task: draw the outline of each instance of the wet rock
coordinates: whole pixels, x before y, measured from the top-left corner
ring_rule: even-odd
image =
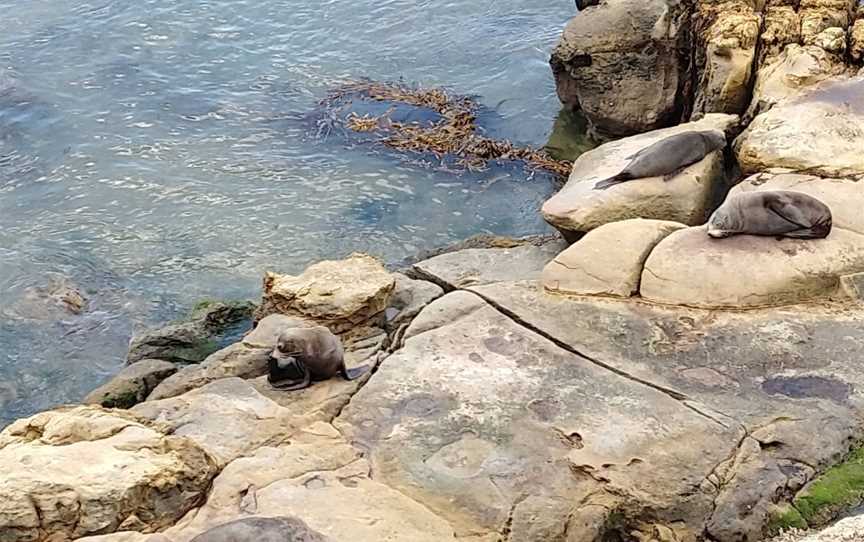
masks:
[[[697,85],[693,113],[697,117],[714,112],[719,113],[742,114],[748,105],[751,78],[759,33],[761,18],[754,10],[751,4],[743,0],[729,0],[724,2],[708,1],[700,3],[699,16],[703,21],[710,21],[700,33],[697,61],[699,68],[700,79]]]
[[[772,168],[784,168],[829,177],[840,177],[864,174],[864,155],[860,151],[864,142],[864,78],[858,77],[846,81],[822,83],[814,89],[796,99],[777,105],[768,112],[758,115],[736,141],[735,148],[739,163],[744,173],[754,173]]]
[[[684,97],[682,90],[687,81],[689,61],[679,57],[679,51],[686,49],[689,36],[689,13],[685,3],[670,4],[661,0],[636,1],[632,0],[609,0],[579,13],[569,22],[552,54],[550,62],[556,82],[559,99],[568,107],[581,110],[596,133],[611,137],[625,136],[674,124],[680,119]]]
[[[129,408],[145,400],[148,396],[159,383],[177,371],[176,365],[162,360],[143,360],[125,368],[107,383],[101,386],[86,396],[83,401],[86,404],[97,404],[107,408]]]
[[[835,227],[827,238],[815,240],[781,239],[763,236],[741,235],[719,240],[709,238],[703,226],[675,232],[658,244],[646,262],[640,291],[643,298],[654,302],[701,307],[752,307],[789,304],[822,297],[837,296],[840,276],[864,270],[864,235]]]
[[[542,268],[557,254],[566,248],[567,243],[557,238],[539,246],[530,244],[507,248],[469,249],[444,254],[415,264],[412,269],[415,275],[432,281],[449,289],[456,289],[468,286],[501,281],[539,278]]]
[[[191,542],[232,542],[245,541],[268,542],[327,542],[329,539],[309,528],[303,521],[293,517],[252,517],[232,521],[211,529],[193,538]]]
[[[256,320],[275,313],[312,320],[331,329],[336,334],[382,317],[395,287],[395,279],[378,260],[363,254],[353,254],[344,260],[319,262],[309,267],[299,276],[282,275],[266,273],[262,303],[256,315]]]
[[[190,440],[176,435],[168,436],[129,414],[87,406],[48,411],[13,423],[0,434],[0,469],[3,473],[3,482],[0,486],[0,539],[10,542],[41,540],[63,540],[119,530],[160,529],[170,525],[199,502],[206,492],[216,472],[216,465],[203,450]]]
[[[698,121],[634,136],[605,144],[580,156],[576,161],[567,184],[543,205],[542,212],[545,219],[562,233],[572,238],[606,223],[635,218],[677,221],[688,225],[704,224],[710,209],[715,193],[726,187],[723,152],[717,151],[685,169],[667,181],[662,178],[639,179],[622,183],[605,190],[594,190],[594,184],[619,172],[631,161],[627,157],[668,136],[687,131],[718,129],[726,131],[733,130],[739,119],[733,115],[710,114]]]
[[[730,195],[744,192],[770,190],[784,190],[800,192],[810,195],[823,202],[831,209],[833,226],[852,231],[864,235],[864,216],[861,212],[864,201],[864,182],[853,179],[824,178],[815,176],[790,173],[773,173],[767,172],[752,176],[739,183],[730,191]]]
[[[201,305],[194,310],[189,322],[173,324],[136,335],[132,338],[127,356],[127,363],[131,364],[146,359],[159,359],[175,363],[199,363],[219,348],[217,338],[229,328],[250,318],[254,308],[254,304],[247,302],[224,303],[220,302],[212,302]]]
[[[21,298],[13,303],[11,307],[3,312],[14,318],[20,318],[32,320],[53,320],[81,314],[87,308],[87,299],[82,289],[75,284],[69,279],[60,275],[50,275],[45,286],[38,286],[25,289]]]
[[[605,295],[628,297],[637,293],[644,263],[652,249],[664,238],[673,232],[686,226],[675,222],[635,219],[606,224],[593,230],[580,240],[556,256],[543,270],[542,282],[546,290],[558,293],[585,295]]]
[[[531,537],[523,542],[547,541],[549,532],[575,532],[586,516],[559,503],[609,504],[613,514],[618,508],[615,499],[626,500],[628,513],[648,504],[658,516],[673,508],[680,512],[680,495],[689,487],[687,500],[694,508],[709,511],[711,496],[697,489],[703,477],[734,447],[738,432],[700,416],[667,395],[606,370],[528,330],[469,292],[455,291],[435,301],[416,318],[407,332],[404,347],[390,356],[334,422],[339,430],[368,453],[374,479],[421,503],[452,523],[458,537],[493,535],[510,522]],[[600,536],[613,536],[617,527],[602,523]],[[526,520],[541,509],[543,514],[530,530]]]

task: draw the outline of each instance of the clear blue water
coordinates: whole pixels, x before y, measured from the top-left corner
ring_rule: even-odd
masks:
[[[311,262],[360,250],[391,261],[481,232],[516,235],[548,231],[536,211],[553,189],[551,181],[508,166],[462,176],[420,167],[388,152],[316,133],[311,115],[326,92],[343,81],[363,77],[446,87],[457,93],[475,95],[486,109],[481,122],[488,133],[535,146],[545,144],[559,107],[546,59],[574,7],[573,0],[434,0],[0,0],[0,239],[0,423],[61,403],[76,401],[121,368],[129,338],[136,328],[178,317],[202,297],[256,298],[264,269],[297,272]],[[57,276],[66,277],[88,293],[90,309],[81,316],[34,318],[25,292]]]

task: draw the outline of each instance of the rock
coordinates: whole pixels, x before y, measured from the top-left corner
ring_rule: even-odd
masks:
[[[700,45],[697,55],[700,77],[697,85],[693,114],[697,117],[710,113],[742,114],[748,105],[751,79],[761,19],[748,2],[741,0],[731,0],[724,2],[705,1],[700,4],[699,16],[710,24],[699,33]]]
[[[581,12],[571,19],[553,52],[550,61],[560,100],[569,108],[581,109],[595,133],[608,137],[626,136],[674,124],[680,120],[683,108],[684,92],[689,76],[689,56],[682,53],[688,48],[690,14],[684,3],[670,4],[661,0],[607,0],[599,5]]]
[[[268,443],[285,441],[300,426],[304,420],[262,395],[250,383],[238,378],[224,378],[179,396],[160,400],[149,400],[134,407],[130,411],[139,416],[168,426],[174,435],[185,436],[196,442],[216,459],[221,466]]]
[[[124,529],[159,529],[167,527],[196,505],[205,494],[216,471],[216,466],[209,456],[191,440],[175,435],[167,436],[130,414],[87,406],[48,411],[14,422],[0,434],[0,469],[4,473],[0,489],[0,538],[5,542],[72,539]]]
[[[388,330],[394,330],[400,326],[408,323],[427,305],[445,293],[443,289],[435,283],[424,280],[415,280],[397,272],[394,276],[396,281],[395,289],[389,306],[386,310],[387,324]]]
[[[763,20],[763,27],[759,37],[761,45],[761,57],[758,63],[760,67],[768,60],[781,54],[789,45],[797,45],[800,40],[800,21],[794,6],[790,5],[768,5],[765,10]]]
[[[543,270],[542,283],[547,290],[560,293],[583,295],[605,295],[628,297],[637,293],[644,263],[651,251],[658,242],[673,232],[687,226],[673,222],[635,219],[606,224],[593,230],[580,240],[558,255]]]
[[[237,542],[241,541],[270,542],[328,542],[330,539],[310,529],[303,521],[293,517],[251,517],[232,521],[213,528],[193,538],[191,542]]]
[[[641,149],[671,135],[691,130],[721,129],[727,132],[734,129],[739,117],[731,115],[710,114],[698,121],[634,136],[605,144],[580,156],[576,161],[569,179],[565,187],[543,205],[542,212],[545,220],[574,241],[580,232],[587,232],[606,223],[635,218],[677,221],[688,225],[703,224],[707,218],[715,193],[726,188],[723,153],[715,152],[666,181],[661,178],[639,179],[622,183],[606,190],[593,190],[596,183],[621,171],[630,162],[627,158]]]
[[[86,309],[88,301],[81,289],[68,278],[57,274],[52,274],[47,277],[47,283],[43,286],[30,287],[25,289],[21,298],[13,303],[9,309],[1,313],[12,318],[18,318],[32,320],[56,320],[71,316],[79,315]]]
[[[256,315],[256,321],[272,313],[284,314],[314,321],[329,328],[335,333],[340,333],[365,323],[381,315],[388,305],[395,286],[395,279],[378,260],[367,255],[353,254],[344,260],[319,262],[309,267],[299,276],[282,275],[267,273],[264,280],[264,292],[261,306]]]
[[[627,518],[647,505],[655,517],[681,513],[681,491],[688,491],[687,503],[708,514],[712,497],[698,489],[704,476],[735,447],[739,431],[718,425],[657,390],[611,372],[555,344],[510,319],[474,294],[459,290],[438,299],[421,312],[406,333],[404,348],[391,355],[334,422],[339,431],[367,453],[374,479],[423,504],[452,524],[458,537],[495,535],[508,525],[533,538],[519,538],[520,542],[547,542],[549,533],[579,533],[586,519],[623,511],[621,501],[627,502]],[[598,539],[623,535],[628,527],[600,520]],[[530,518],[541,510],[544,517],[533,522]],[[607,508],[591,508],[602,502]]]
[[[539,278],[542,268],[557,254],[566,248],[567,244],[562,240],[554,240],[539,246],[529,244],[510,248],[468,249],[441,255],[415,264],[412,269],[413,274],[444,286],[448,289],[456,289],[468,286],[501,281]]]
[[[857,542],[864,539],[864,515],[857,515],[851,517],[845,518],[817,533],[811,534],[802,538],[799,542]],[[777,542],[783,542],[782,540]]]
[[[737,140],[735,146],[737,157],[743,172],[749,174],[773,168],[784,168],[829,177],[842,177],[864,174],[864,154],[860,153],[864,140],[864,78],[858,77],[849,80],[823,83],[796,99],[777,105],[769,111],[758,115]]]
[[[837,294],[840,276],[864,270],[864,235],[835,227],[826,239],[808,240],[741,235],[719,240],[709,239],[703,226],[678,231],[661,241],[647,259],[642,277],[641,294],[644,299],[660,303],[710,308],[739,308],[789,304]]]
[[[159,359],[175,363],[198,363],[218,349],[217,338],[229,328],[251,317],[254,307],[253,303],[245,302],[224,303],[220,302],[209,302],[193,310],[190,321],[170,325],[136,335],[132,338],[127,356],[127,363],[131,364],[146,359]]]
[[[854,24],[850,34],[850,44],[849,51],[851,56],[854,61],[860,64],[864,58],[864,19],[858,19]]]
[[[199,533],[237,518],[249,516],[290,516],[302,519],[308,526],[335,541],[378,542],[384,540],[403,540],[415,542],[437,542],[454,539],[452,528],[443,520],[418,503],[384,485],[369,479],[369,465],[352,446],[348,445],[331,425],[319,422],[292,436],[291,443],[275,447],[263,447],[230,463],[215,480],[206,502],[201,508],[188,514],[180,523],[163,533],[176,542],[186,542]]]
[[[800,192],[810,195],[823,202],[831,209],[833,226],[852,231],[864,235],[864,217],[861,212],[864,201],[864,181],[859,181],[852,179],[836,179],[790,173],[761,173],[750,177],[741,182],[730,191],[730,195],[742,192],[770,190],[786,190]]]
[[[129,408],[146,399],[147,397],[159,383],[176,372],[177,368],[174,364],[160,360],[143,360],[125,368],[107,383],[101,386],[86,396],[83,401],[86,404],[97,404],[107,408]]]

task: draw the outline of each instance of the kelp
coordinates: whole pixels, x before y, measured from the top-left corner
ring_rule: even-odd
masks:
[[[403,84],[367,81],[348,83],[333,90],[321,104],[338,112],[349,108],[355,99],[376,101],[393,104],[380,115],[350,113],[341,119],[345,127],[355,132],[374,135],[377,142],[401,152],[433,155],[442,162],[452,157],[458,167],[473,171],[486,169],[490,161],[520,161],[533,170],[547,171],[560,178],[567,178],[572,167],[572,161],[554,159],[546,151],[524,146],[518,146],[509,141],[489,138],[478,133],[477,118],[478,103],[470,97],[453,95],[441,88],[426,89],[411,87]],[[437,120],[426,122],[401,122],[391,117],[399,104],[427,109],[437,114]]]

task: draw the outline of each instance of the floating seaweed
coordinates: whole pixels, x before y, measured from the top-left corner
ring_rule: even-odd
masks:
[[[377,141],[390,148],[409,153],[432,154],[444,165],[448,158],[455,159],[455,166],[470,171],[485,170],[491,160],[521,161],[530,168],[549,172],[560,178],[566,178],[572,168],[572,161],[555,159],[543,150],[517,146],[510,141],[487,138],[477,133],[476,115],[479,105],[470,97],[452,95],[440,88],[427,89],[415,88],[400,84],[368,81],[348,83],[337,88],[324,99],[321,105],[338,112],[346,110],[355,99],[394,104],[381,114],[358,114],[352,111],[345,117],[338,117],[347,129],[355,132],[375,135]],[[393,114],[401,104],[430,110],[438,115],[435,120],[421,121],[393,121]]]

